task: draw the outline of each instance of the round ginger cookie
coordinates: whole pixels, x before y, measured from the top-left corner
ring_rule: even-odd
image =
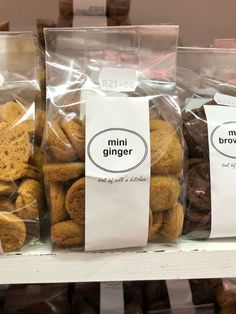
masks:
[[[150,136],[151,150],[151,169],[152,173],[159,174],[166,174],[175,175],[180,173],[182,169],[183,161],[183,150],[181,144],[179,140],[175,134],[171,134],[167,131],[156,131],[151,132]]]
[[[23,105],[19,104],[21,103],[12,102],[8,102],[0,107],[0,118],[4,121],[8,123],[12,124],[16,122],[22,118],[26,112],[26,110]]]
[[[176,241],[180,236],[182,231],[184,218],[184,213],[183,206],[179,203],[177,203],[173,208],[165,212],[164,213],[163,222],[159,232],[160,235],[169,241]]]
[[[163,221],[163,213],[159,211],[160,212],[152,212],[150,209],[149,220],[149,229],[148,240],[151,241],[155,240],[155,238],[157,235],[157,233],[161,226]]]
[[[176,133],[176,131],[172,125],[168,122],[164,120],[160,119],[151,119],[150,122],[150,129],[151,133],[152,131],[165,132],[171,135]]]
[[[17,249],[21,249],[24,244],[26,237],[26,228],[24,223],[22,219],[9,212],[0,212],[0,241],[4,252],[8,252],[16,250]]]
[[[16,201],[16,215],[23,219],[36,219],[40,216],[39,215],[42,210],[43,200],[43,190],[41,185],[38,181],[31,179],[25,179],[21,184],[18,190],[18,195]]]
[[[76,245],[83,245],[84,243],[84,226],[78,224],[73,220],[69,220],[61,222],[60,222],[51,226],[51,234],[52,242],[61,245],[71,246]]]
[[[150,205],[151,209],[153,212],[158,211],[162,211],[167,210],[173,207],[178,201],[178,200],[180,193],[180,182],[175,177],[171,176],[158,176],[156,175],[151,177],[150,192]]]
[[[14,202],[8,199],[1,199],[0,197],[0,211],[14,212],[15,208],[15,206]]]
[[[15,126],[14,127],[8,124],[9,123],[0,123],[0,180],[7,181],[11,181],[16,180],[24,176],[28,166],[28,161],[30,156],[31,146],[29,135],[28,133],[24,131],[21,127]]]
[[[85,159],[85,130],[84,126],[82,122],[78,120],[72,120],[68,121],[62,121],[61,126],[66,135],[72,144],[77,154],[80,161],[84,161]]]
[[[63,182],[71,180],[81,176],[85,171],[85,163],[75,162],[73,163],[56,163],[46,164],[43,166],[43,170],[44,174],[47,178],[49,181],[58,182]]]
[[[63,184],[60,182],[49,182],[50,197],[51,211],[51,223],[54,224],[69,219],[69,216],[66,210],[65,205],[65,193]]]
[[[77,157],[77,155],[72,145],[59,125],[56,121],[52,121],[47,123],[47,146],[49,150],[52,154],[58,161],[65,162],[69,162],[74,161]]]
[[[66,204],[66,208],[71,218],[75,220],[77,223],[85,225],[85,178],[82,178],[73,183],[67,192],[65,204]]]
[[[10,182],[0,181],[0,196],[10,196],[16,193],[16,192],[18,188],[17,184],[13,183],[15,182]]]

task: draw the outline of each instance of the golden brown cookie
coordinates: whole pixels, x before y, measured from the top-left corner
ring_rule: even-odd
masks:
[[[83,174],[84,174],[85,169],[85,165],[86,164],[77,162],[75,163],[53,163],[44,165],[43,168],[44,175],[46,176],[49,181],[53,181],[55,182],[60,181],[62,182],[70,180],[79,177]]]
[[[10,182],[0,181],[0,193],[1,197],[3,194],[4,196],[15,194],[18,188],[18,187],[14,182]]]
[[[176,131],[172,125],[168,122],[164,120],[158,119],[151,119],[150,122],[150,129],[151,133],[152,131],[165,132],[169,134],[175,134]]]
[[[180,182],[175,177],[171,176],[157,176],[157,175],[151,177],[150,191],[150,206],[152,211],[161,211],[169,209],[173,207],[178,201],[178,200],[180,193]]]
[[[31,144],[30,143],[29,134],[23,130],[19,127],[13,127],[6,123],[2,122],[0,125],[0,180],[8,181],[15,180],[19,179],[19,178],[23,177],[27,169],[28,165],[27,165],[30,155]]]
[[[175,134],[171,134],[167,131],[154,131],[150,133],[151,151],[151,169],[152,173],[159,174],[168,174],[175,175],[180,173],[182,168],[183,160],[183,150],[179,140]]]
[[[174,241],[178,239],[180,237],[182,230],[184,218],[184,211],[182,205],[178,202],[173,208],[163,213],[164,217],[163,218],[163,222],[161,227],[159,230],[159,234],[163,237],[169,241]]]
[[[161,226],[163,221],[163,213],[159,211],[160,212],[153,212],[153,214],[151,210],[150,209],[149,220],[149,230],[148,239],[149,241],[153,241],[157,235],[157,233]]]
[[[4,252],[8,252],[13,251],[17,249],[20,249],[24,244],[26,236],[26,228],[24,223],[22,219],[18,217],[11,213],[5,212],[0,212],[0,241],[3,248]]]
[[[39,217],[39,213],[41,212],[43,204],[43,192],[41,184],[35,180],[31,179],[25,179],[21,184],[18,190],[18,195],[16,201],[16,215],[17,215],[23,219],[36,219]]]
[[[69,189],[68,192],[67,190],[65,205],[66,203],[66,208],[71,218],[75,220],[77,223],[81,224],[85,224],[85,178],[81,178],[75,182],[74,183]]]
[[[28,165],[28,167],[24,176],[24,178],[29,178],[37,180],[40,180],[41,176],[41,174],[38,169],[37,167],[30,165]]]
[[[51,214],[51,224],[55,224],[59,222],[64,221],[69,219],[69,216],[65,208],[65,193],[63,183],[59,182],[50,182],[49,184],[50,194]]]
[[[19,103],[13,102],[9,102],[0,106],[0,119],[8,123],[13,124],[22,118],[26,112],[24,106]]]
[[[85,129],[83,123],[79,120],[72,120],[68,121],[62,121],[61,126],[66,135],[72,144],[77,154],[80,161],[84,161],[85,159]]]
[[[14,202],[8,199],[0,199],[0,211],[4,211],[11,212],[15,210],[15,206]]]
[[[74,221],[72,220],[69,220],[61,222],[53,225],[52,224],[51,233],[52,242],[57,244],[69,246],[78,245],[83,245],[84,243],[84,226],[78,224]]]
[[[69,162],[74,161],[77,157],[77,155],[72,145],[61,128],[57,122],[53,121],[47,123],[47,145],[49,150],[58,161],[65,162]]]

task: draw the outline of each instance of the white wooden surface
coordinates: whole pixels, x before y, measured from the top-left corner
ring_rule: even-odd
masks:
[[[99,253],[59,252],[50,255],[48,250],[44,248],[35,252],[36,255],[12,255],[0,257],[0,267],[1,271],[0,280],[0,284],[21,283],[40,283],[106,281],[177,279],[196,278],[205,278],[236,277],[236,241],[219,241],[197,242],[186,241],[175,245],[151,245],[145,250],[133,251],[127,250],[127,251]]]

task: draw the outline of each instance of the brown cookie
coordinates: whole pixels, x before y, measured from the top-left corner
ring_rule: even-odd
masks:
[[[30,143],[29,134],[23,130],[19,127],[13,127],[6,123],[2,122],[0,125],[0,180],[9,181],[16,180],[24,176],[28,166],[27,164],[30,156],[31,145]]]
[[[26,228],[24,223],[22,219],[18,217],[11,213],[5,212],[0,212],[0,241],[4,252],[8,252],[16,250],[16,249],[20,249],[24,244],[26,236]]]
[[[78,180],[68,189],[66,196],[66,200],[65,205],[66,203],[66,208],[71,218],[75,220],[77,223],[81,224],[85,224],[85,178],[82,178]]]
[[[158,131],[159,133],[163,132],[167,133],[171,135],[172,133],[172,135],[176,133],[176,131],[172,125],[168,122],[164,120],[158,119],[151,119],[150,122],[150,131]]]
[[[0,107],[0,119],[8,123],[13,124],[22,118],[26,112],[26,110],[23,105],[19,104],[21,103],[12,102],[8,102]]]
[[[14,182],[10,182],[0,181],[0,195],[3,196],[1,195],[8,196],[12,195],[17,192],[18,187]]]
[[[69,219],[69,216],[65,208],[65,193],[63,183],[57,182],[50,182],[49,184],[50,194],[51,214],[51,224],[55,224],[59,222],[64,221]]]
[[[155,131],[151,132],[150,136],[151,148],[151,169],[152,173],[159,174],[168,174],[175,175],[180,173],[182,169],[183,159],[183,150],[179,140],[175,134],[170,134],[170,132],[161,130],[162,131]]]
[[[34,179],[39,181],[42,175],[39,171],[40,170],[36,167],[31,165],[28,165],[28,167],[24,176],[24,178],[29,178]]]
[[[47,123],[47,144],[49,152],[59,161],[64,162],[69,162],[74,161],[77,157],[77,155],[72,145],[61,128],[57,122],[53,121]]]
[[[61,222],[53,225],[52,224],[51,233],[52,242],[61,245],[71,246],[76,245],[83,245],[84,243],[84,226],[78,224],[74,221],[72,220],[69,220]]]
[[[11,212],[15,210],[15,206],[14,202],[8,199],[0,199],[0,211],[4,211]]]
[[[35,180],[31,179],[25,179],[21,184],[18,190],[18,195],[16,201],[16,215],[17,215],[23,219],[37,219],[39,216],[39,214],[43,208],[43,192],[41,184]]]
[[[44,175],[46,176],[49,181],[57,182],[60,181],[62,182],[70,180],[79,177],[83,174],[84,174],[85,169],[85,165],[86,164],[77,162],[75,163],[53,163],[44,165],[43,168]]]
[[[183,208],[181,204],[177,203],[173,208],[163,213],[164,214],[163,221],[161,228],[159,230],[159,235],[160,235],[169,241],[173,241],[177,240],[180,236],[182,231],[183,226],[184,214]]]
[[[72,120],[68,121],[62,121],[61,126],[66,135],[72,144],[77,154],[80,161],[84,161],[85,159],[85,129],[83,123],[79,120]]]
[[[152,176],[151,178],[150,191],[150,206],[152,211],[161,211],[169,209],[173,207],[178,201],[178,200],[180,193],[180,182],[175,177],[171,176]]]
[[[156,212],[152,213],[151,209],[150,211],[149,218],[149,230],[148,239],[149,241],[153,241],[157,235],[157,233],[160,228],[162,224],[163,218],[163,213],[159,211],[160,212]]]

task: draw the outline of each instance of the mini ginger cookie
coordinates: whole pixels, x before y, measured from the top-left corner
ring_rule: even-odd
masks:
[[[172,125],[168,122],[164,120],[160,119],[151,119],[150,122],[150,129],[151,133],[152,131],[165,132],[171,135],[172,133],[172,135],[176,133],[176,131]]]
[[[0,180],[7,181],[16,180],[24,176],[28,166],[28,162],[30,155],[31,146],[29,136],[29,134],[19,127],[15,126],[13,127],[7,123],[2,122],[0,125]]]
[[[155,240],[155,238],[157,235],[157,233],[161,226],[163,221],[163,213],[161,211],[157,212],[152,212],[150,209],[149,218],[149,229],[148,240],[151,241]]]
[[[84,243],[84,226],[81,225],[72,220],[68,220],[66,221],[60,222],[51,226],[51,234],[52,242],[61,245],[71,246],[76,245],[83,245]]]
[[[150,206],[152,211],[161,211],[169,209],[173,207],[178,201],[178,200],[180,193],[180,182],[175,177],[171,176],[160,176],[156,175],[151,177],[150,192]]]
[[[24,178],[30,178],[36,180],[40,180],[41,176],[40,172],[39,172],[38,168],[31,165],[28,165],[28,167],[24,176]]]
[[[80,161],[84,161],[85,159],[85,130],[84,126],[82,122],[78,120],[72,120],[68,121],[62,121],[61,126],[66,135],[72,144],[77,154]]]
[[[17,184],[13,183],[15,182],[10,182],[0,181],[0,196],[10,196],[14,194],[14,192],[15,194],[18,188]]]
[[[74,163],[56,163],[46,164],[43,166],[43,170],[44,174],[47,178],[50,181],[57,182],[61,181],[62,182],[70,180],[81,176],[85,171],[85,163],[76,162]]]
[[[152,173],[159,174],[168,174],[175,175],[180,173],[182,168],[183,160],[183,150],[179,140],[175,134],[171,134],[165,131],[154,131],[150,133],[151,153],[151,169]]]
[[[50,199],[51,209],[51,224],[55,224],[59,222],[64,221],[69,219],[69,216],[66,210],[65,205],[65,193],[63,183],[59,182],[49,182]]]
[[[31,179],[27,179],[23,180],[18,190],[18,195],[16,201],[16,215],[23,219],[37,219],[39,216],[40,211],[41,213],[43,202],[43,192],[41,184],[35,180]]]
[[[1,199],[0,197],[0,211],[4,211],[11,212],[15,210],[15,203],[12,201],[8,199]]]
[[[82,178],[73,183],[72,185],[67,192],[65,204],[66,204],[66,208],[71,218],[74,219],[77,223],[81,224],[85,224],[85,178]]]
[[[184,218],[184,211],[182,205],[178,202],[173,208],[163,213],[163,222],[161,227],[159,230],[159,234],[163,237],[169,241],[173,241],[177,240],[180,236],[182,231]]]
[[[8,123],[13,124],[15,123],[23,117],[26,112],[26,110],[22,104],[15,102],[9,102],[5,104],[0,106],[0,119]]]
[[[7,212],[0,212],[0,241],[4,252],[8,252],[13,251],[17,249],[21,249],[24,244],[26,237],[26,228],[24,223],[22,219],[11,213]]]
[[[47,145],[48,149],[58,161],[65,162],[69,162],[73,161],[77,159],[77,155],[72,145],[59,125],[56,121],[52,121],[47,123]]]

